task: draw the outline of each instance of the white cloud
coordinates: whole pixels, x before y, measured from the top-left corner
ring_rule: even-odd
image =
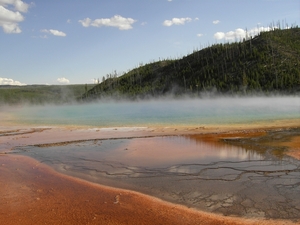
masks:
[[[276,27],[272,27],[274,28],[268,27],[256,27],[254,28],[249,31],[247,31],[248,33],[248,35],[252,35],[253,36],[259,34],[259,33],[264,31],[268,31],[278,28]]]
[[[24,18],[20,12],[14,12],[7,9],[0,5],[0,21],[2,21],[10,23],[15,23],[20,22],[24,20]]]
[[[66,35],[67,34],[61,31],[51,29],[47,30],[48,29],[42,29],[44,30],[40,30],[42,31],[40,32],[49,33],[55,36],[65,37]]]
[[[196,35],[199,37],[202,37],[204,35],[200,33]]]
[[[110,18],[104,18],[92,20],[90,18],[86,18],[82,20],[77,21],[83,25],[81,26],[88,27],[90,26],[99,27],[105,26],[110,27],[116,27],[120,30],[128,30],[133,28],[131,25],[137,21],[131,18],[125,18],[119,15],[115,15],[114,17]]]
[[[187,22],[191,22],[192,20],[191,18],[187,17],[185,18],[174,18],[171,20],[165,20],[163,23],[164,26],[181,25],[183,25]]]
[[[81,26],[88,27],[89,27],[92,21],[90,18],[86,18],[83,20],[82,20],[77,21],[83,25]]]
[[[100,83],[100,79],[98,78],[99,79],[93,78],[95,79],[91,79],[91,82],[94,84],[96,84]]]
[[[32,38],[36,38],[47,39],[49,37],[46,35],[41,35],[39,36],[32,36]]]
[[[22,86],[27,84],[22,83],[18,81],[14,81],[13,79],[7,78],[1,78],[0,76],[0,85],[15,85]]]
[[[21,33],[21,29],[19,28],[18,23],[24,20],[24,18],[21,13],[17,12],[14,12],[7,9],[0,5],[0,27],[1,25],[5,33]]]
[[[20,0],[0,0],[0,25],[5,33],[21,33],[21,30],[19,26],[19,22],[22,22],[24,19],[23,15],[19,12],[25,13],[28,11],[29,5]],[[14,9],[10,9],[9,6],[12,6],[10,5],[14,6]]]
[[[214,34],[214,38],[218,40],[220,40],[224,38],[225,37],[225,33],[223,32],[218,32]]]
[[[63,77],[62,78],[58,78],[57,81],[60,83],[64,84],[68,84],[71,82],[69,80]]]
[[[71,23],[71,19],[69,19],[68,18],[67,23]]]
[[[214,19],[213,24],[215,24],[215,25],[220,23],[220,21],[219,20],[215,20]]]
[[[225,33],[223,32],[218,32],[214,34],[214,38],[218,40],[224,39],[230,41],[236,40],[240,40],[244,38],[252,37],[258,35],[260,32],[265,31],[269,31],[274,28],[266,27],[257,27],[250,30],[246,30],[239,28],[234,31],[230,31]]]
[[[16,11],[20,11],[26,13],[28,10],[29,6],[26,2],[25,4],[22,0],[0,0],[0,5],[7,7],[9,5],[13,5]]]

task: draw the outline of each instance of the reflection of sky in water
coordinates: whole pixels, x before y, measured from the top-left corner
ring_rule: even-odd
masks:
[[[154,101],[126,102],[101,102],[89,104],[75,105],[53,106],[23,107],[14,113],[20,122],[50,125],[56,124],[69,125],[83,125],[103,127],[116,126],[145,126],[162,124],[163,125],[195,125],[218,124],[251,122],[255,121],[279,119],[300,118],[300,99],[295,97],[261,98],[229,98],[207,99],[166,100]]]
[[[273,171],[277,172],[296,169],[298,167],[288,161],[265,160],[264,156],[252,150],[247,150],[243,148],[221,143],[204,142],[200,140],[182,136],[168,136],[164,137],[156,137],[125,139],[110,139],[78,142],[61,146],[39,147],[30,146],[17,148],[20,153],[34,158],[53,167],[60,172],[105,184],[114,181],[118,181],[117,186],[122,186],[124,182],[134,186],[138,184],[142,181],[137,179],[146,179],[150,178],[158,181],[163,177],[172,177],[172,179],[180,179],[184,176],[191,176],[192,179],[205,179],[232,180],[237,178],[242,173],[249,171],[252,173],[259,173]],[[147,189],[151,184],[149,179],[143,186]],[[109,179],[104,182],[103,179]]]
[[[62,146],[57,146],[40,148],[29,146],[25,154],[33,157],[50,164],[65,164],[69,166],[78,166],[90,170],[105,170],[107,167],[111,173],[114,168],[132,166],[130,167],[157,168],[165,168],[171,166],[185,164],[209,164],[221,161],[228,161],[232,162],[254,160],[259,160],[263,157],[253,151],[249,151],[242,148],[223,144],[214,145],[214,144],[197,141],[180,136],[176,137],[162,137],[142,138],[128,139],[106,140],[90,141]]]
[[[238,147],[227,145],[215,145],[210,143],[198,142],[192,140],[184,137],[159,137],[155,138],[139,139],[130,141],[125,145],[127,149],[122,155],[122,162],[130,164],[134,163],[137,166],[154,166],[164,167],[176,164],[204,164],[221,161],[222,160],[233,161],[250,160],[260,159],[260,156],[257,154]]]
[[[116,187],[129,189],[155,196],[164,200],[211,212],[250,217],[264,215],[268,218],[287,218],[286,215],[291,215],[290,218],[299,218],[299,212],[294,210],[299,204],[299,190],[300,176],[298,160],[292,160],[288,157],[281,160],[268,160],[257,152],[221,143],[209,143],[189,137],[181,136],[158,137],[85,141],[65,145],[48,147],[39,147],[29,146],[16,148],[15,153],[19,152],[32,157],[55,168],[57,171],[93,182]],[[274,206],[279,206],[281,211],[276,211],[276,215],[271,213]],[[252,203],[241,207],[245,203],[245,199],[250,199]]]

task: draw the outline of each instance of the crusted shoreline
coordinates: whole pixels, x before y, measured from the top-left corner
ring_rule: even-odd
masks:
[[[238,139],[248,137],[252,143],[251,138],[264,136],[268,132],[275,132],[283,129],[287,130],[291,128],[280,128],[260,127],[248,129],[220,129],[206,128],[205,130],[197,128],[147,128],[143,130],[122,132],[117,130],[101,131],[87,129],[53,128],[33,128],[27,127],[24,131],[7,136],[3,135],[0,137],[1,177],[0,181],[3,185],[0,193],[4,193],[2,199],[5,203],[2,207],[1,221],[5,221],[9,224],[31,224],[34,219],[51,224],[61,221],[65,224],[83,223],[98,224],[104,221],[108,224],[154,224],[199,224],[199,220],[203,224],[296,224],[300,221],[292,220],[265,220],[261,218],[242,218],[226,216],[204,212],[183,206],[170,203],[136,192],[106,187],[61,174],[31,158],[12,154],[7,154],[17,146],[37,145],[41,146],[62,145],[72,142],[79,142],[83,140],[90,140],[119,138],[152,137],[164,135],[195,135],[203,140],[214,142],[221,140],[237,142]],[[297,137],[293,137],[287,144],[286,140],[281,144],[297,153]],[[87,186],[93,190],[86,191]],[[110,196],[108,201],[104,196]],[[102,206],[98,205],[102,200]],[[6,134],[3,130],[1,134]],[[9,130],[8,134],[13,134]],[[17,205],[19,207],[11,207]]]

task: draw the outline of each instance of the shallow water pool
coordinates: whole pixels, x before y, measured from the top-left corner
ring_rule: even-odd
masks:
[[[284,119],[300,119],[300,97],[271,97],[227,98],[223,98],[199,99],[163,100],[142,101],[132,102],[120,102],[110,101],[87,104],[81,104],[54,106],[31,106],[19,108],[10,112],[14,117],[15,122],[20,123],[42,125],[72,125],[102,127],[143,126],[154,126],[158,125],[169,126],[183,125],[192,126],[198,126],[216,124],[227,124],[246,123]]]

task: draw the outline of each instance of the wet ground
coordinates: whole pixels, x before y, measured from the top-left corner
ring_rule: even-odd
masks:
[[[224,137],[221,142],[209,141],[202,135],[154,137],[102,139],[45,145],[33,145],[16,148],[10,153],[30,156],[53,167],[60,172],[102,184],[134,190],[155,196],[168,201],[211,212],[253,218],[300,219],[300,161],[285,154],[288,149],[279,143],[287,142],[292,138],[300,135],[299,129],[286,129],[267,132],[259,136],[245,138],[235,135]]]

